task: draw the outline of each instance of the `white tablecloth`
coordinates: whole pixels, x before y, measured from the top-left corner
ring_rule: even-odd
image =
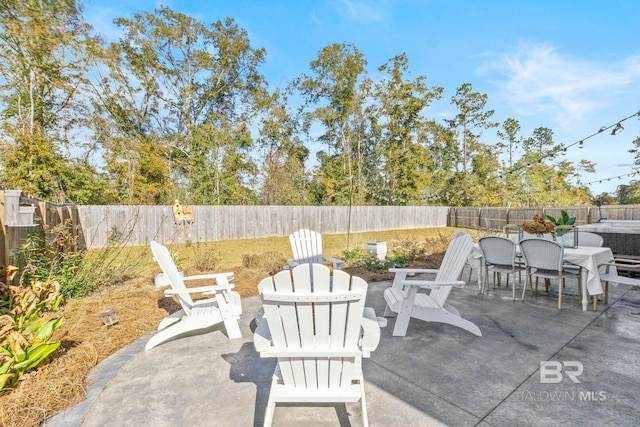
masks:
[[[580,247],[576,248],[564,248],[564,261],[574,264],[579,265],[585,269],[587,278],[586,287],[588,291],[589,295],[598,295],[603,293],[603,290],[598,271],[598,265],[613,260],[613,254],[610,248],[604,247]]]

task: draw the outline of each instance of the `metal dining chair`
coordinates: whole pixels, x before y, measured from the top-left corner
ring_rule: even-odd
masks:
[[[528,284],[530,290],[530,294],[533,294],[532,276],[536,278],[536,293],[538,289],[538,279],[542,277],[545,281],[545,287],[548,292],[551,279],[558,278],[558,309],[561,309],[562,301],[562,293],[565,282],[565,275],[577,276],[579,290],[581,285],[581,267],[575,268],[576,266],[571,265],[572,269],[564,268],[570,266],[563,261],[564,251],[563,247],[556,242],[544,239],[532,239],[525,239],[520,242],[520,248],[525,264],[527,280],[523,289],[521,300],[525,297],[527,286]]]
[[[578,246],[598,247],[602,247],[604,243],[603,237],[595,233],[584,231],[578,230]]]
[[[483,255],[485,275],[483,292],[488,292],[488,277],[489,271],[493,272],[493,288],[495,289],[497,275],[499,285],[501,274],[506,274],[506,287],[509,287],[509,274],[514,275],[512,287],[513,300],[515,300],[515,273],[524,270],[524,266],[516,261],[516,245],[514,241],[505,237],[495,236],[486,236],[479,239],[478,243]]]

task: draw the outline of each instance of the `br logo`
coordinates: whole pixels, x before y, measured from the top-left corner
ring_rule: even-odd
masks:
[[[562,362],[556,361],[540,361],[540,383],[560,383],[563,378],[563,373],[574,383],[580,383],[579,377],[583,372],[583,364],[578,361],[566,361]]]

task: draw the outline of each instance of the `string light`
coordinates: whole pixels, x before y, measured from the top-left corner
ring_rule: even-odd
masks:
[[[610,134],[615,136],[616,133],[624,130],[622,123],[636,116],[640,117],[640,109],[637,112],[622,119],[617,121],[613,124],[608,126],[603,126],[597,131],[571,144],[565,145],[561,144],[548,154],[540,157],[537,163],[541,163],[543,159],[548,158],[553,159],[558,152],[558,151],[562,151],[563,156],[567,151],[567,149],[577,145],[580,149],[584,148],[584,142],[589,139],[605,131],[613,128]],[[525,167],[525,166],[516,166],[511,169],[510,173],[512,174]],[[526,167],[530,167],[532,163],[528,162]]]
[[[624,128],[619,121],[615,126],[613,130],[611,131],[610,135],[614,135],[615,136],[617,131],[623,131],[624,129]]]
[[[630,173],[621,175],[602,179],[586,183],[586,185],[605,182],[605,181],[609,182],[613,179],[621,179],[627,177],[631,177],[640,174],[640,172],[632,172]]]

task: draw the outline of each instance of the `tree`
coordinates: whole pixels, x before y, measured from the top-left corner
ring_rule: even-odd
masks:
[[[371,130],[370,139],[374,148],[371,152],[372,157],[368,164],[367,170],[371,172],[368,177],[370,198],[378,204],[405,204],[424,203],[428,196],[433,171],[430,142],[425,131],[429,126],[428,121],[422,114],[424,110],[434,100],[440,99],[443,88],[439,87],[429,88],[425,83],[426,78],[422,76],[410,81],[405,76],[408,72],[408,60],[405,54],[394,57],[378,68],[378,72],[386,72],[389,76],[388,80],[372,83],[372,105],[367,108]]]
[[[455,130],[461,138],[460,145],[461,162],[463,172],[467,172],[469,162],[473,155],[478,149],[478,145],[482,130],[496,127],[498,124],[489,120],[494,115],[494,110],[485,110],[488,97],[487,95],[472,91],[472,85],[469,83],[464,83],[456,90],[456,94],[451,98],[451,103],[457,107],[459,113],[452,119],[446,120],[452,130]]]
[[[619,185],[616,190],[616,196],[620,204],[640,204],[640,181],[631,181],[628,185],[626,184]]]
[[[214,22],[210,28],[190,17],[162,7],[151,13],[135,14],[133,19],[117,19],[116,24],[125,31],[121,42],[110,44],[105,55],[108,71],[96,84],[96,112],[106,118],[115,133],[102,133],[108,155],[107,166],[113,175],[121,174],[123,165],[115,159],[125,159],[130,176],[119,176],[128,189],[140,182],[152,185],[144,191],[155,191],[154,199],[167,201],[177,197],[191,203],[226,203],[239,200],[257,200],[246,184],[254,179],[257,169],[249,155],[253,142],[249,128],[253,110],[264,98],[264,82],[256,67],[264,61],[264,49],[253,49],[245,31],[237,27],[232,19]],[[140,199],[140,191],[122,189],[133,195],[132,202]],[[144,161],[153,167],[144,169]],[[124,155],[114,155],[124,149]]]
[[[304,75],[292,83],[301,93],[307,105],[312,110],[307,113],[305,128],[309,129],[313,123],[318,123],[322,130],[319,141],[327,145],[328,151],[318,153],[319,166],[315,179],[316,203],[350,203],[354,200],[358,203],[362,203],[365,197],[364,164],[366,145],[363,131],[366,126],[363,110],[367,87],[359,85],[365,75],[365,67],[367,63],[362,54],[355,46],[348,44],[332,44],[322,49],[315,60],[310,63],[312,75]]]
[[[522,138],[518,135],[521,129],[519,121],[512,118],[507,118],[502,125],[502,129],[497,130],[497,134],[501,140],[496,145],[502,149],[506,149],[507,155],[507,161],[506,166],[510,171],[513,167],[514,163],[514,156],[516,151],[522,144]]]
[[[551,129],[543,127],[539,127],[533,130],[532,136],[523,141],[523,147],[526,153],[531,154],[531,161],[541,162],[546,158],[554,154],[558,148],[554,147],[553,132]]]
[[[260,136],[257,142],[260,149],[261,157],[264,158],[262,183],[260,195],[260,203],[268,205],[305,205],[309,203],[309,198],[307,193],[308,177],[305,168],[305,162],[308,158],[309,152],[308,148],[304,146],[298,135],[298,123],[287,110],[287,96],[280,91],[276,91],[273,95],[260,129]]]
[[[75,1],[26,1],[7,0],[0,5],[0,64],[2,112],[3,124],[1,138],[2,179],[5,185],[21,189],[29,194],[57,202],[97,200],[88,193],[76,200],[78,193],[71,190],[81,184],[73,180],[83,175],[81,182],[91,186],[101,187],[105,184],[86,161],[76,162],[69,158],[64,151],[72,152],[82,148],[71,139],[70,132],[81,120],[80,114],[83,110],[83,98],[79,90],[84,87],[89,55],[88,49],[92,42],[88,34],[89,28],[82,22],[81,9]]]

